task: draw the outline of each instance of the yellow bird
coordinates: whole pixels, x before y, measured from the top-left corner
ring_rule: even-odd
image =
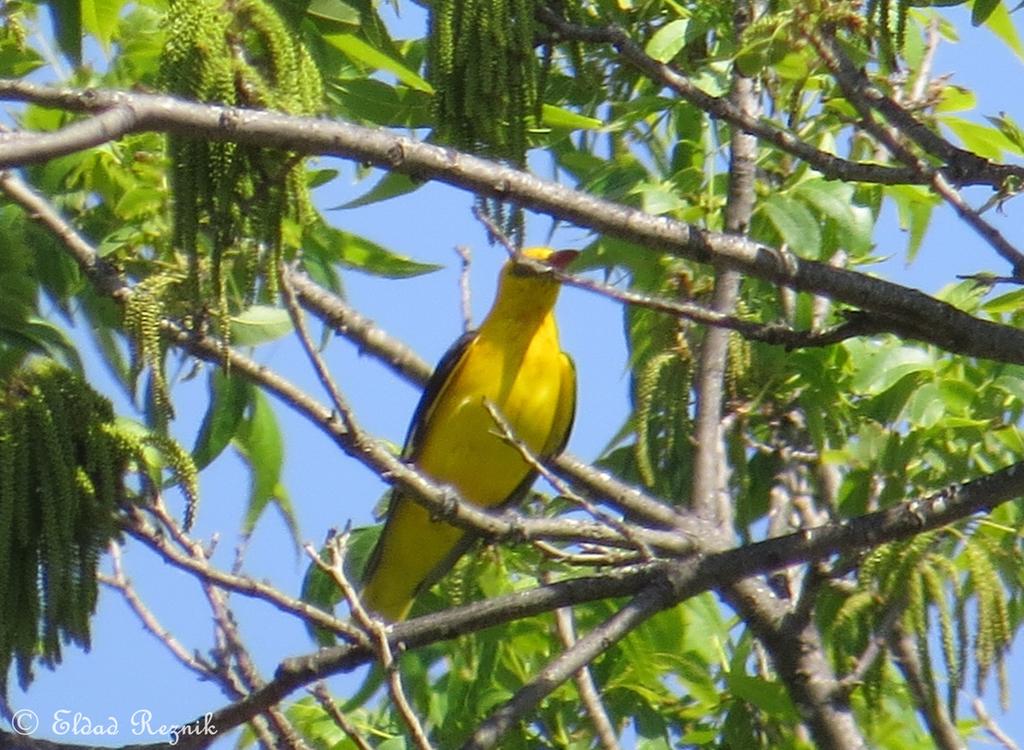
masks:
[[[440,484],[452,485],[466,501],[491,510],[522,499],[537,475],[517,449],[505,440],[486,404],[491,404],[506,421],[515,436],[542,460],[564,449],[575,413],[576,381],[573,361],[561,350],[553,309],[561,286],[550,273],[512,259],[502,268],[495,303],[478,330],[465,333],[444,355],[427,386],[412,419],[402,457]],[[367,565],[361,597],[365,607],[390,621],[405,619],[416,596],[442,577],[475,540],[473,533],[433,518],[431,512],[397,488],[392,491],[386,524]],[[562,270],[579,254],[540,247],[521,251],[526,258]]]

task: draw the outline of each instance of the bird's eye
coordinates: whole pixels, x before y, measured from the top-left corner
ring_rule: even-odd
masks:
[[[518,277],[525,277],[538,276],[550,274],[551,270],[538,264],[519,262],[513,262],[510,267],[510,275]]]

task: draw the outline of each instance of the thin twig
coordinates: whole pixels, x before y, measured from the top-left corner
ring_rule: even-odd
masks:
[[[265,683],[258,675],[238,632],[233,613],[228,609],[225,594],[202,578],[198,580],[210,606],[215,625],[214,632],[215,645],[212,651],[213,661],[210,665],[210,675],[230,698],[241,700],[263,687]],[[306,746],[284,715],[273,704],[262,707],[259,715],[255,714],[248,719],[256,736],[265,747],[281,747],[305,750]],[[155,494],[147,500],[146,510],[161,522],[185,555],[197,563],[209,568],[209,552],[199,543],[190,539],[167,510],[159,494]],[[140,513],[133,508],[131,513]]]
[[[909,104],[918,105],[923,102],[930,82],[932,68],[937,50],[941,40],[939,32],[939,22],[937,17],[932,17],[928,22],[925,30],[926,42],[924,52],[914,80],[909,99]]]
[[[220,676],[222,684],[230,689],[236,698],[251,694],[266,686],[239,631],[236,618],[228,605],[227,592],[213,585],[207,580],[200,578],[200,584],[209,604],[215,625],[216,646],[214,652],[215,671]],[[307,746],[287,717],[275,704],[263,708],[262,716],[253,718],[251,722],[254,732],[265,746],[295,750],[308,750]],[[159,518],[167,528],[173,529],[178,542],[193,558],[208,566],[209,559],[201,544],[189,540],[183,530],[179,529],[163,504],[158,494],[147,504],[150,511]]]
[[[320,681],[308,688],[308,692],[314,697],[322,708],[353,743],[358,750],[373,750],[373,748],[339,709],[332,698],[324,682]]]
[[[689,505],[698,515],[716,524],[723,534],[732,528],[733,506],[728,490],[729,463],[726,459],[725,432],[722,425],[726,378],[729,356],[729,331],[714,326],[706,332],[698,353],[694,381],[695,411],[693,437],[694,452]],[[757,147],[756,138],[734,126],[730,135],[728,182],[724,221],[725,232],[740,236],[747,235],[754,207]],[[710,313],[731,318],[739,296],[740,274],[732,269],[717,269]],[[729,103],[748,119],[757,120],[760,114],[756,80],[743,75],[735,65],[731,75]],[[733,7],[733,39],[738,46],[741,42],[744,31],[759,13],[756,4],[738,0]]]
[[[336,535],[326,543],[330,557],[329,561],[324,561],[313,547],[307,544],[304,548],[315,564],[331,576],[348,603],[354,620],[373,638],[375,652],[386,677],[391,698],[415,745],[421,750],[434,750],[420,721],[413,710],[405,694],[397,662],[394,657],[389,640],[387,623],[370,615],[363,606],[358,594],[345,575],[342,564],[346,539],[345,535]]]
[[[938,750],[966,750],[966,745],[942,702],[938,699],[924,673],[916,645],[910,635],[897,623],[889,631],[889,642],[897,665],[902,673],[919,712],[923,718],[928,729],[928,735],[935,743]]]
[[[395,373],[412,383],[421,386],[429,379],[432,367],[405,343],[391,336],[374,322],[351,306],[346,300],[319,286],[304,273],[289,269],[286,273],[299,303],[336,332],[355,344],[361,352],[365,352],[376,358],[392,369]]]
[[[460,296],[460,303],[463,322],[463,330],[468,331],[473,328],[471,294],[470,273],[472,261],[471,251],[468,246],[458,245],[454,249],[461,261],[459,280]]]
[[[594,727],[599,743],[604,750],[620,750],[616,731],[607,713],[589,667],[584,666],[575,673],[574,677],[583,706]],[[576,637],[571,608],[558,608],[554,613],[557,632],[565,648],[571,648],[576,642]]]
[[[516,723],[532,711],[547,695],[653,615],[673,602],[675,591],[670,587],[651,586],[645,589],[615,614],[581,638],[571,647],[554,659],[532,679],[520,688],[511,699],[496,710],[478,726],[471,737],[463,746],[463,750],[486,750],[497,746],[504,734]]]
[[[619,509],[632,520],[654,526],[677,530],[684,542],[689,539],[694,543],[690,548],[695,550],[697,540],[707,539],[714,527],[690,514],[685,514],[676,509],[669,501],[650,496],[638,488],[625,482],[606,471],[586,463],[579,458],[570,454],[564,453],[550,461],[552,465],[578,488],[582,488],[593,497]]]
[[[638,553],[617,551],[594,547],[592,552],[572,553],[543,541],[533,541],[533,547],[546,557],[553,560],[571,565],[594,567],[602,567],[630,565],[640,562],[642,558]],[[583,549],[587,549],[588,545],[583,545]]]
[[[873,320],[869,314],[854,314],[844,325],[825,331],[800,331],[780,323],[761,323],[749,320],[692,302],[673,300],[660,296],[619,288],[597,280],[578,276],[555,270],[552,274],[565,285],[586,290],[623,303],[663,313],[719,329],[734,330],[748,340],[784,346],[788,349],[804,348],[830,345],[849,338],[891,330],[880,320]]]
[[[971,207],[941,173],[935,173],[932,179],[932,187],[955,211],[959,217],[990,245],[1002,257],[1011,264],[1013,271],[1016,276],[1024,277],[1024,254],[1001,233],[997,228],[982,217],[980,212]]]
[[[25,209],[30,219],[40,224],[55,236],[98,292],[119,301],[130,292],[128,285],[117,273],[71,225],[63,219],[52,204],[34,191],[14,172],[0,169],[0,190]]]
[[[599,522],[613,528],[633,543],[645,561],[654,559],[655,555],[644,541],[636,536],[633,526],[603,511],[581,496],[573,492],[569,486],[538,459],[524,442],[516,436],[508,422],[491,401],[485,401],[484,405],[498,429],[502,439],[517,450],[530,467],[548,481],[560,496],[577,505]]]
[[[840,689],[848,693],[861,685],[868,672],[885,650],[893,629],[906,610],[906,602],[904,598],[898,597],[889,601],[884,609],[878,626],[871,635],[867,645],[855,662],[854,668],[839,681]]]
[[[473,215],[484,227],[490,240],[495,241],[503,247],[510,258],[517,258],[520,254],[520,250],[492,217],[488,211],[482,208],[480,204],[475,204],[472,210]]]
[[[861,125],[884,144],[894,156],[916,171],[956,212],[959,216],[1001,256],[1010,264],[1014,275],[1024,275],[1024,254],[1005,238],[1003,234],[966,203],[943,172],[932,167],[902,144],[897,135],[905,136],[927,152],[945,159],[953,165],[965,162],[977,163],[980,157],[956,147],[936,134],[893,99],[885,95],[870,83],[865,74],[857,69],[833,38],[811,35],[810,41],[842,89],[845,97],[857,110],[862,119]],[[892,130],[885,128],[874,119],[873,111],[879,111],[892,126]]]
[[[918,178],[911,170],[851,161],[820,150],[789,132],[738,108],[728,99],[707,94],[686,77],[667,64],[658,62],[646,54],[641,46],[634,41],[625,30],[617,26],[586,26],[566,22],[548,9],[541,7],[538,11],[538,17],[562,38],[591,43],[612,44],[622,57],[656,83],[668,88],[698,108],[803,160],[825,175],[846,181],[887,184],[903,184],[915,182]]]
[[[1007,750],[1020,750],[1020,746],[1001,729],[991,717],[988,713],[981,698],[976,696],[972,702],[973,709],[980,723],[994,740],[999,743]]]
[[[331,399],[342,428],[350,432],[354,426],[351,420],[352,411],[339,390],[327,366],[309,335],[302,312],[298,304],[295,293],[291,285],[290,277],[283,265],[277,270],[283,299],[294,329],[304,350],[322,385]]]
[[[225,572],[208,564],[205,555],[201,558],[178,550],[168,542],[167,538],[147,523],[140,510],[134,508],[122,518],[122,527],[128,534],[148,547],[166,562],[216,586],[264,601],[281,611],[297,617],[305,622],[328,630],[346,640],[356,642],[364,641],[366,636],[345,621],[339,619],[320,609],[300,600],[288,596],[268,584],[243,576]]]
[[[99,579],[101,583],[119,592],[147,631],[163,644],[184,666],[206,679],[213,677],[213,667],[196,653],[190,653],[176,637],[161,624],[153,612],[142,601],[130,580],[125,576],[122,563],[121,546],[115,542],[111,542],[108,548],[113,568],[113,576],[100,574]]]

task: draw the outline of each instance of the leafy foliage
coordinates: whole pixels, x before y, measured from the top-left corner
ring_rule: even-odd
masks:
[[[79,62],[84,35],[110,55],[104,66],[73,66],[69,86],[161,89],[185,98],[405,129],[541,171],[594,195],[717,232],[729,201],[728,123],[651,73],[670,71],[718,102],[727,100],[736,74],[755,80],[764,109],[753,119],[824,153],[873,166],[897,166],[898,159],[864,121],[816,47],[826,30],[873,87],[911,111],[922,127],[985,159],[1014,161],[1024,155],[1024,136],[1010,113],[974,118],[974,94],[942,76],[925,77],[931,44],[956,38],[939,2],[778,2],[735,35],[732,3],[608,0],[544,4],[569,32],[539,21],[534,0],[437,0],[424,38],[394,39],[376,4],[352,0],[145,0],[135,2],[6,2],[0,10],[0,73],[24,77],[50,62],[32,42],[42,4],[54,15],[59,50]],[[296,546],[301,537],[284,469],[289,440],[266,393],[234,372],[210,368],[207,401],[191,457],[168,437],[175,411],[175,351],[160,334],[169,319],[198,335],[212,331],[223,345],[256,349],[294,333],[292,316],[280,305],[278,269],[287,260],[333,293],[354,270],[397,280],[437,268],[329,223],[310,198],[314,189],[335,187],[340,171],[285,152],[193,138],[138,133],[23,169],[25,179],[59,209],[131,288],[117,303],[96,293],[53,236],[12,203],[0,207],[0,374],[6,384],[0,414],[0,598],[0,668],[13,661],[24,683],[36,659],[53,666],[63,641],[88,646],[97,560],[116,533],[116,509],[140,487],[165,485],[164,471],[186,489],[191,522],[197,472],[233,449],[251,479],[236,501],[243,539],[276,506]],[[732,335],[726,364],[722,474],[734,511],[730,531],[743,543],[857,517],[1005,467],[1024,455],[1024,368],[960,356],[905,337],[892,331],[792,349]],[[766,580],[783,604],[808,613],[851,710],[872,748],[931,747],[916,687],[956,718],[964,696],[1006,677],[1008,649],[1021,621],[1020,508],[1007,503],[988,517],[817,566],[788,569]],[[748,621],[706,593],[651,618],[588,666],[614,730],[634,737],[637,748],[698,747],[803,748],[800,710]],[[890,209],[905,232],[908,262],[924,248],[942,198],[923,182],[843,181],[762,138],[756,146],[750,237],[767,246],[854,273],[878,271],[877,226]],[[622,326],[628,350],[629,413],[596,463],[674,509],[688,508],[694,479],[694,420],[706,327],[642,306],[624,306]],[[409,700],[439,747],[457,744],[565,648],[547,614],[398,654]],[[481,548],[417,603],[419,614],[611,568],[637,551],[520,545]],[[586,237],[583,266],[634,292],[709,307],[715,286],[707,267],[607,236]],[[731,314],[748,322],[820,335],[857,321],[860,311],[848,304],[745,277]],[[506,748],[593,747],[596,733],[569,681],[501,741]],[[357,730],[391,748],[408,745],[402,716],[380,692],[389,675],[375,668],[338,706]],[[115,422],[111,405],[83,383],[72,324],[89,331],[125,392],[141,404],[152,431]],[[1022,328],[1024,292],[996,295],[981,277],[948,286],[935,296],[981,319]],[[328,747],[353,747],[321,705],[304,697],[285,712],[307,739]],[[352,212],[415,193],[423,180],[391,172],[340,206]],[[1005,3],[974,0],[971,15],[1020,57],[1024,52]],[[78,120],[58,109],[29,105],[13,115],[17,128],[50,134]],[[605,601],[573,607],[574,626],[581,635],[605,622],[623,602]],[[303,596],[329,609],[341,599],[332,582],[311,572]],[[576,517],[579,507],[547,496],[528,507],[530,514]],[[940,159],[893,125],[896,141],[930,168]],[[893,655],[898,637],[911,644],[923,671],[915,678]],[[623,44],[587,41],[623,33],[652,64],[630,64]],[[1020,190],[1010,178],[992,196],[999,203]],[[331,640],[324,629],[311,628],[318,644]],[[357,180],[376,174],[357,164]]]
[[[435,98],[441,137],[457,145],[472,149],[482,147],[522,165],[525,159],[527,116],[537,117],[539,66],[533,50],[535,27],[535,3],[531,0],[487,0],[483,2],[459,0],[442,0],[432,6],[430,16],[429,77],[436,91]]]
[[[230,142],[214,143],[178,136],[169,138],[170,177],[174,192],[174,248],[187,254],[192,298],[197,308],[205,299],[217,299],[221,333],[226,334],[230,298],[239,305],[252,304],[259,280],[270,297],[276,288],[277,265],[285,258],[286,247],[295,250],[298,236],[287,236],[286,222],[300,228],[313,218],[301,163],[296,155],[243,146]],[[217,0],[171,2],[166,46],[161,56],[161,81],[169,92],[200,101],[282,111],[291,114],[316,114],[321,110],[323,97],[321,76],[298,32],[266,0],[245,0],[227,3]],[[145,352],[157,346],[152,340],[141,345]]]
[[[147,481],[159,481],[158,456],[168,461],[189,501],[184,524],[190,527],[197,499],[197,472],[188,455],[169,438],[116,422],[110,402],[91,389],[81,377],[49,361],[39,359],[9,377],[4,384],[0,407],[0,562],[0,597],[4,602],[0,632],[0,696],[6,701],[6,679],[12,660],[16,663],[19,680],[24,689],[31,680],[34,659],[51,668],[61,662],[61,641],[89,648],[91,618],[97,602],[97,567],[100,556],[117,531],[116,510],[131,498],[124,477],[133,464]],[[147,454],[148,448],[158,449],[155,457]]]

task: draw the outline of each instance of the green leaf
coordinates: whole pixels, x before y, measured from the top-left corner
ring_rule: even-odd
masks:
[[[424,127],[430,123],[430,97],[420,92],[392,85],[372,78],[343,79],[336,82],[332,93],[347,116],[379,125],[394,127]]]
[[[737,68],[746,76],[755,76],[765,67],[774,65],[783,59],[791,50],[790,45],[786,42],[785,35],[778,34],[769,38],[759,37],[744,45],[738,52],[735,59]]]
[[[604,128],[604,123],[600,120],[580,114],[564,108],[543,103],[541,120],[543,125],[555,129],[580,130],[600,130]]]
[[[306,176],[307,186],[311,188],[315,188],[321,186],[330,182],[339,175],[339,171],[335,169],[319,169],[309,171]]]
[[[153,214],[160,210],[166,203],[167,196],[165,191],[143,186],[139,186],[125,192],[114,208],[115,213],[121,218],[128,219],[135,218],[141,215]]]
[[[308,15],[343,24],[354,26],[359,26],[361,22],[360,12],[354,7],[342,0],[311,0],[307,10]]]
[[[986,119],[998,128],[1001,133],[1015,146],[1018,154],[1024,151],[1024,132],[1009,115],[1004,112],[995,117],[986,116]]]
[[[662,63],[666,63],[673,59],[682,49],[685,45],[689,19],[681,18],[670,22],[658,30],[647,43],[645,50],[648,56]]]
[[[984,284],[979,284],[973,280],[963,280],[948,284],[935,293],[935,297],[966,312],[975,313],[978,309],[989,290]]]
[[[958,117],[947,116],[942,118],[942,123],[955,133],[967,149],[984,158],[995,160],[1001,159],[1005,150],[1014,150],[1014,144],[1000,129],[969,121]]]
[[[82,8],[79,0],[49,0],[49,5],[52,13],[57,41],[61,51],[69,57],[75,65],[81,65],[82,29]]]
[[[1014,367],[1011,372],[1001,375],[994,381],[993,386],[1002,390],[1019,401],[1024,402],[1024,368]]]
[[[988,301],[983,304],[981,309],[988,313],[993,315],[1003,313],[1013,313],[1024,309],[1024,289],[1017,289],[999,296]]]
[[[710,708],[716,706],[721,700],[720,690],[714,679],[709,663],[692,651],[680,655],[672,671],[675,676],[686,686],[687,692],[693,699]]]
[[[328,210],[338,210],[356,208],[379,202],[410,193],[418,189],[425,183],[421,180],[416,180],[410,176],[394,172],[387,172],[370,190],[361,196],[346,203],[336,206]]]
[[[85,29],[99,40],[104,50],[109,50],[111,42],[120,22],[120,14],[126,0],[81,0],[81,19]]]
[[[322,38],[328,43],[341,51],[354,62],[375,70],[382,70],[392,73],[400,81],[411,88],[429,94],[433,94],[433,87],[424,79],[410,69],[402,62],[382,52],[354,34],[327,34]]]
[[[267,305],[253,305],[238,315],[234,316],[230,319],[231,340],[233,344],[244,346],[253,346],[277,339],[291,332],[293,327],[288,311],[283,309]]]
[[[1010,48],[1020,60],[1024,60],[1024,47],[1008,8],[1008,4],[999,2],[995,0],[976,0],[975,10],[978,2],[994,2],[995,6],[987,15],[986,27]],[[975,15],[972,11],[972,20]]]
[[[315,243],[324,256],[351,268],[387,278],[406,278],[432,272],[442,267],[435,264],[423,263],[393,252],[365,238],[321,223],[309,235],[310,242]]]
[[[941,93],[941,97],[935,108],[936,113],[951,113],[961,111],[969,111],[974,109],[977,105],[977,98],[974,92],[961,86],[950,84],[943,87]]]
[[[946,407],[942,399],[938,384],[930,381],[922,384],[911,393],[907,399],[899,418],[905,420],[914,428],[930,428],[946,415]]]
[[[887,390],[909,373],[921,371],[931,372],[935,365],[934,358],[924,349],[906,346],[890,346],[880,347],[863,342],[853,340],[846,342],[855,368],[851,384],[854,391],[871,395],[877,395]]]
[[[940,395],[949,412],[953,413],[960,417],[971,418],[971,409],[977,397],[977,390],[972,384],[950,377],[946,377],[938,381]]]
[[[873,246],[872,234],[874,223],[870,209],[854,203],[854,186],[841,182],[816,178],[801,182],[792,191],[794,195],[804,200],[825,216],[836,222],[842,232],[842,245],[855,254],[867,253]]]
[[[803,51],[787,53],[774,67],[774,72],[781,78],[796,82],[804,81],[808,76],[810,70],[807,57]]]
[[[83,366],[74,343],[65,330],[47,320],[33,315],[26,320],[22,329],[23,333],[36,343],[40,350],[69,368],[83,374]]]
[[[332,575],[323,569],[315,562],[310,562],[303,579],[300,596],[301,600],[331,614],[338,603],[342,600],[343,596]],[[336,642],[336,636],[330,631],[315,625],[307,619],[305,623],[307,631],[316,644],[321,647],[333,646]],[[321,548],[320,555],[326,560],[327,552]]]
[[[988,19],[1001,3],[1001,0],[975,0],[972,4],[971,23],[975,26],[979,26],[986,22]]]
[[[815,258],[821,253],[821,233],[818,221],[805,204],[783,195],[772,194],[760,206],[759,211],[764,213],[788,247],[804,257]]]
[[[192,453],[197,469],[203,469],[219,456],[235,436],[242,421],[246,408],[252,403],[253,386],[240,377],[231,377],[219,369],[210,373],[209,380],[210,402],[200,427]]]
[[[885,194],[893,200],[896,206],[901,229],[909,233],[907,250],[908,260],[913,260],[921,245],[933,211],[939,199],[925,188],[920,186],[904,185],[896,185],[884,187]]]
[[[6,38],[0,40],[0,76],[14,78],[26,75],[44,65],[44,61],[37,52],[28,46],[22,47],[16,39]]]
[[[21,319],[0,314],[0,382],[23,365],[26,359],[33,354],[48,356],[70,369],[82,375],[83,369],[80,357],[74,343],[63,329],[48,321],[33,314]]]
[[[645,212],[654,215],[661,215],[675,211],[685,206],[685,201],[680,197],[672,184],[647,185],[640,186],[638,191],[642,197],[642,207]]]
[[[1017,456],[1024,455],[1024,436],[1019,428],[1015,425],[1010,425],[993,431],[992,435],[1014,455]]]
[[[300,545],[297,524],[287,493],[281,481],[284,457],[284,442],[275,414],[266,397],[259,390],[253,390],[249,417],[244,421],[233,439],[233,444],[250,469],[250,496],[243,524],[243,533],[250,534],[265,510],[272,503],[278,507],[292,534],[296,552]]]
[[[794,721],[798,718],[784,686],[779,683],[769,681],[759,677],[752,677],[739,670],[730,670],[727,681],[729,687],[735,696],[748,703],[757,707],[775,719],[783,718],[787,721]]]

